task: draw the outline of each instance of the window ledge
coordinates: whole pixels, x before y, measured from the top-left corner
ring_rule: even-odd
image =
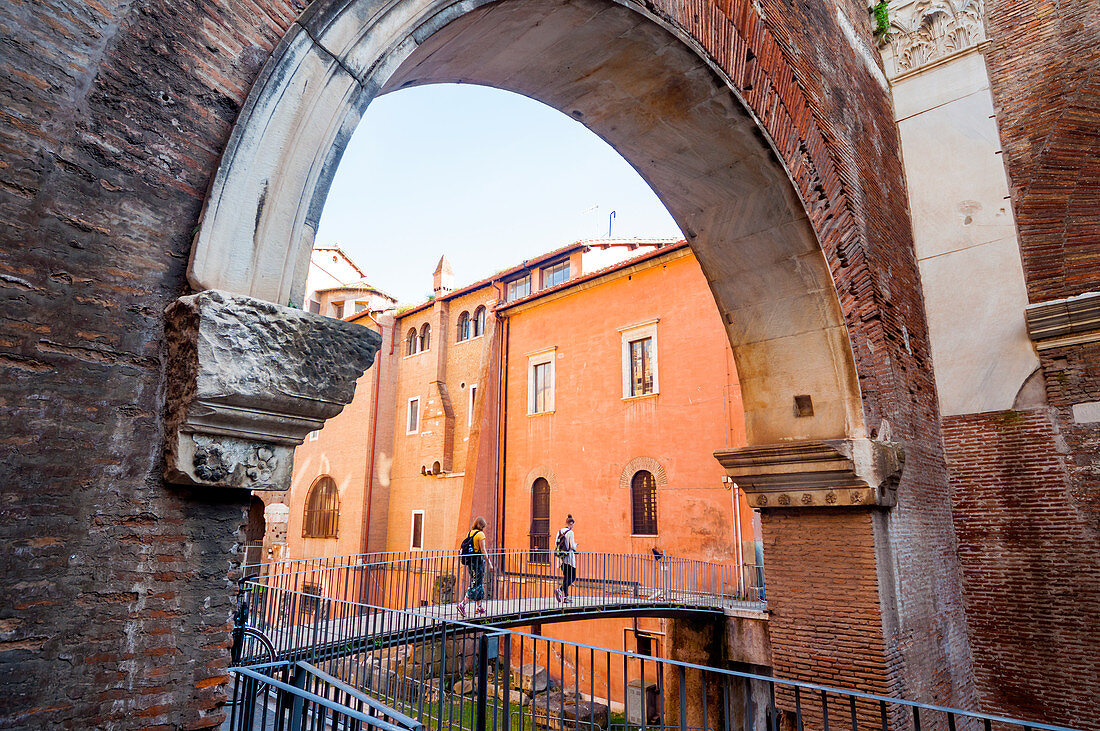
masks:
[[[530,412],[526,415],[529,417],[536,417],[550,415],[554,414],[556,410],[547,410],[549,411],[535,412]]]
[[[628,537],[633,538],[642,538],[647,539],[658,538],[660,534],[635,534],[633,533]]]
[[[633,401],[651,398],[655,397],[659,395],[659,391],[655,391],[653,392],[644,394],[628,396],[623,396],[621,397],[623,401]]]

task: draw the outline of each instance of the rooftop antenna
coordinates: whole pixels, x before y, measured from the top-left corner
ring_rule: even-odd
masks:
[[[609,217],[608,227],[607,238],[611,238],[612,234],[612,223],[616,217],[616,210],[612,210]]]

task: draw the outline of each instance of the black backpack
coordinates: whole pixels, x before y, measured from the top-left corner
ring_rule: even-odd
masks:
[[[482,531],[473,531],[463,540],[460,546],[460,564],[464,566],[469,566],[474,562],[474,557],[478,555],[474,548],[474,537]]]
[[[555,555],[558,560],[563,562],[567,560],[570,552],[566,547],[565,536],[572,530],[570,529],[558,532],[555,545]]]

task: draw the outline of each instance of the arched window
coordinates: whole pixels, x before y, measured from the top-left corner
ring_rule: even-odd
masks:
[[[420,332],[419,345],[418,349],[420,352],[427,351],[430,347],[431,328],[429,324],[425,323],[422,327]]]
[[[530,544],[530,560],[535,563],[548,564],[550,556],[550,486],[546,478],[538,477],[532,485]]]
[[[322,476],[315,481],[307,496],[303,528],[303,537],[314,538],[337,538],[339,511],[339,493],[335,482],[330,476]]]
[[[645,470],[641,470],[633,475],[631,482],[632,524],[632,535],[657,535],[657,485],[653,474]]]
[[[412,327],[409,331],[406,337],[406,355],[412,355],[418,353],[418,337],[416,329]]]
[[[463,311],[458,319],[457,330],[457,341],[463,341],[468,339],[471,337],[470,330],[471,321],[467,312]]]
[[[486,314],[486,308],[483,306],[479,306],[475,311],[473,321],[473,336],[475,337],[480,336],[485,334]]]

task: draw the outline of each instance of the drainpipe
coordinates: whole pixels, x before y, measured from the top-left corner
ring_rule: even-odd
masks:
[[[499,533],[497,544],[503,552],[506,542],[506,501],[505,478],[507,439],[506,433],[507,423],[507,381],[506,377],[508,358],[509,330],[509,321],[494,308],[494,315],[497,319],[499,336],[501,340],[500,356],[497,375],[498,381],[498,397],[500,401],[497,413],[497,457],[495,474],[497,502],[497,521]],[[497,281],[492,283],[497,292],[499,302],[503,302],[504,294]]]
[[[732,483],[733,508],[734,512],[736,529],[736,550],[735,554],[738,562],[737,581],[737,588],[740,596],[745,596],[744,585],[744,570],[742,532],[739,505],[739,487],[736,483]]]
[[[376,455],[375,448],[376,444],[378,407],[380,399],[380,379],[382,367],[381,361],[376,359],[376,368],[370,429],[371,435],[368,456],[368,467],[366,481],[366,504],[364,514],[362,532],[361,553],[369,553],[369,534]],[[389,357],[392,358],[395,349],[396,327],[396,316],[391,326],[391,340],[389,352]],[[379,327],[380,333],[384,338],[384,327],[368,311],[368,318]]]

